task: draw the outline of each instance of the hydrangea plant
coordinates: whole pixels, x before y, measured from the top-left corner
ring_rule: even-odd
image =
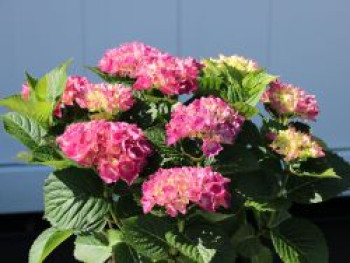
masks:
[[[271,263],[277,254],[284,263],[328,263],[328,253],[326,241],[319,229],[307,220],[294,217],[289,210],[294,203],[310,204],[325,201],[340,194],[350,186],[350,166],[311,131],[310,122],[315,121],[319,113],[319,107],[314,96],[291,84],[284,83],[276,76],[269,74],[254,61],[238,56],[209,58],[198,61],[192,58],[180,58],[135,41],[106,51],[97,66],[88,68],[102,78],[101,83],[93,83],[83,76],[67,76],[68,61],[38,79],[27,73],[21,94],[1,99],[0,105],[11,109],[2,118],[5,130],[28,148],[28,152],[20,153],[18,157],[30,164],[51,166],[53,170],[46,180],[44,187],[45,212],[44,217],[52,226],[38,237],[30,250],[29,263],[41,263],[61,243],[75,235],[74,257],[79,261],[90,263],[117,262],[165,262],[232,263],[236,262]],[[265,108],[257,106],[260,101]]]

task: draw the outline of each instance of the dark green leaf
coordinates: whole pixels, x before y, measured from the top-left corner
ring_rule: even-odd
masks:
[[[91,170],[74,168],[70,168],[58,171],[57,171],[50,175],[46,181],[44,186],[45,206],[45,218],[49,220],[52,225],[57,228],[63,230],[70,229],[83,232],[86,231],[101,230],[104,226],[106,222],[105,218],[109,210],[109,204],[103,196],[103,184],[101,179],[96,176]]]
[[[316,226],[304,220],[293,218],[285,221],[276,228],[271,231],[271,237],[274,247],[284,263],[328,263],[328,250],[326,242],[323,235]]]

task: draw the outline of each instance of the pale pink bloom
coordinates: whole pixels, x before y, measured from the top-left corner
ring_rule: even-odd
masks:
[[[230,205],[230,195],[227,189],[228,184],[230,180],[223,177],[220,173],[212,171],[211,167],[202,168],[192,167],[178,167],[180,168],[159,169],[155,174],[151,175],[149,180],[143,183],[142,190],[143,197],[142,195],[141,201],[144,213],[148,213],[157,205],[165,208],[167,213],[174,218],[178,213],[185,214],[187,213],[188,206],[192,203],[196,204],[203,209],[210,212],[214,212],[221,206],[228,208]]]
[[[306,92],[290,84],[283,83],[278,80],[270,83],[270,87],[263,95],[261,100],[265,104],[275,113],[282,116],[295,116],[310,120],[314,120],[319,113],[319,108],[316,100],[314,95],[305,94]]]
[[[273,141],[270,145],[273,151],[283,156],[286,161],[292,161],[296,159],[303,160],[310,158],[316,158],[323,157],[325,154],[321,146],[315,141],[314,141],[310,135],[296,130],[293,126],[288,129],[279,131],[277,134],[270,134],[269,137]]]
[[[211,157],[217,155],[222,150],[222,146],[219,144],[233,144],[237,136],[241,130],[241,127],[245,119],[236,111],[220,98],[216,98],[211,96],[212,97],[197,99],[187,106],[179,104],[172,113],[170,122],[166,125],[167,141],[168,145],[174,144],[179,140],[183,138],[199,138],[203,139],[202,149],[205,155]]]
[[[116,182],[121,179],[130,184],[138,177],[143,168],[146,164],[147,158],[152,152],[150,145],[142,131],[135,125],[122,122],[109,122],[102,120],[96,120],[88,122],[72,124],[68,126],[63,134],[57,138],[57,142],[65,155],[79,164],[88,167],[93,167],[97,169],[100,177],[108,184]]]

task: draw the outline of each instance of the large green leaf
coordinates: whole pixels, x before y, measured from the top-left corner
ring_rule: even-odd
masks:
[[[317,227],[309,222],[304,220],[293,218],[285,221],[276,228],[271,231],[271,237],[274,247],[278,254],[285,263],[328,263],[328,250],[326,242],[323,235]]]
[[[199,263],[230,263],[235,261],[236,256],[236,252],[232,246],[228,237],[221,229],[207,225],[196,226],[190,225],[185,231],[183,235],[168,232],[166,236],[168,242],[172,247],[176,249],[182,254],[192,260]]]
[[[36,121],[41,125],[45,127],[49,125],[52,120],[52,116],[53,108],[51,104],[47,102],[32,101],[32,100],[28,101],[24,100],[21,95],[14,95],[0,100],[0,105],[7,108],[11,110],[22,114],[31,118]]]
[[[4,127],[7,133],[8,133],[17,139],[23,144],[30,149],[34,149],[44,144],[45,142],[44,138],[47,132],[41,125],[32,119],[23,115],[19,113],[13,112],[9,112],[11,113],[6,113],[3,117]]]
[[[247,257],[252,257],[260,253],[262,246],[254,228],[250,224],[246,223],[241,225],[241,226],[235,233],[231,238],[231,241],[234,246],[239,254],[242,256]]]
[[[104,263],[107,259],[111,257],[112,251],[112,247],[109,246],[109,242],[107,238],[101,233],[92,233],[94,234],[78,236],[76,239],[75,244],[74,256],[76,260],[86,263]]]
[[[122,229],[126,243],[130,245],[139,253],[154,260],[162,260],[168,258],[168,254],[170,247],[165,237],[167,232],[176,231],[175,227],[164,219],[149,215],[146,216],[134,217],[124,220]]]
[[[297,176],[290,176],[287,187],[287,192],[289,196],[296,202],[305,203],[312,203],[325,201],[338,195],[350,188],[350,167],[349,163],[342,158],[336,154],[331,152],[326,152],[325,162],[328,167],[328,169],[332,169],[332,173],[333,171],[337,177],[336,178],[310,177],[305,176],[301,177]],[[321,167],[324,171],[324,166],[319,165],[313,168],[318,172]]]
[[[273,261],[273,256],[269,248],[262,246],[259,252],[259,253],[251,257],[251,263],[272,263]]]
[[[152,261],[138,254],[132,247],[127,244],[123,242],[116,244],[113,248],[113,252],[116,262],[121,263],[148,263],[152,262]]]
[[[100,230],[105,226],[106,220],[106,216],[109,210],[110,206],[106,199],[103,196],[103,184],[101,179],[97,177],[95,173],[87,169],[69,168],[63,170],[57,171],[51,174],[46,181],[44,186],[45,202],[45,218],[49,220],[52,225],[57,228],[62,230],[71,229],[75,231],[85,231]]]
[[[30,250],[29,255],[29,263],[39,263],[43,262],[48,255],[58,246],[64,241],[71,236],[72,232],[68,230],[62,231],[58,230],[54,228],[51,228],[47,229],[39,235],[33,244]]]

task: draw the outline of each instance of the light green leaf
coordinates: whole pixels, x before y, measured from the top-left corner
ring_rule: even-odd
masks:
[[[109,210],[110,206],[103,196],[103,185],[102,181],[95,173],[87,169],[69,168],[63,170],[57,171],[53,173],[46,179],[44,188],[45,210],[45,218],[49,220],[52,225],[57,228],[62,230],[71,229],[78,232],[87,231],[99,231],[105,226],[106,222],[105,218]]]
[[[71,58],[59,66],[49,72],[39,79],[35,87],[35,95],[37,100],[40,101],[49,102],[52,106],[54,108],[58,99],[62,94],[64,90],[66,84],[67,76],[67,68],[72,61]]]
[[[52,121],[52,115],[53,109],[51,104],[47,102],[43,102],[29,101],[24,100],[21,95],[14,95],[0,100],[0,105],[7,108],[11,110],[22,114],[35,120],[44,127],[47,127]]]
[[[72,235],[72,232],[68,230],[62,231],[60,231],[54,228],[49,228],[40,234],[35,241],[32,246],[29,253],[29,263],[39,263],[43,262],[50,253],[58,246]]]
[[[8,133],[17,139],[23,144],[30,149],[34,149],[44,144],[45,142],[44,138],[47,132],[41,125],[32,119],[18,113],[14,112],[9,112],[11,113],[6,113],[3,117],[4,127],[7,133]]]
[[[323,235],[317,227],[309,222],[304,220],[293,218],[285,221],[276,228],[271,231],[271,238],[275,249],[282,260],[286,263],[328,263],[328,250],[326,242]]]
[[[259,110],[255,107],[248,104],[244,102],[237,102],[233,104],[234,109],[236,110],[248,120],[255,116],[255,115],[259,113]]]

